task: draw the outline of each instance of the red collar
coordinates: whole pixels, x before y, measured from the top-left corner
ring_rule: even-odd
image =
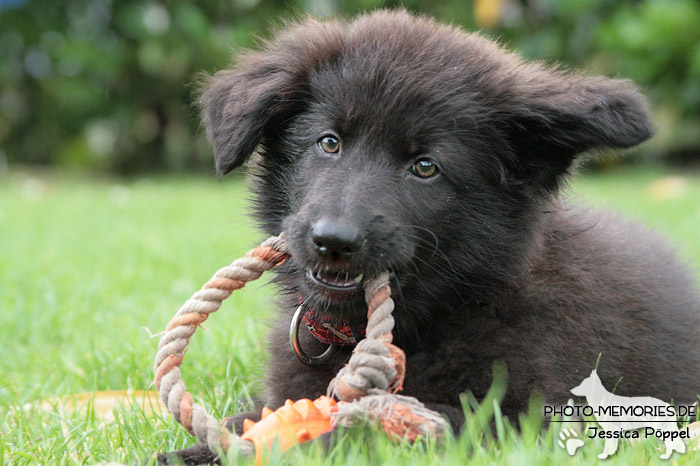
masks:
[[[353,335],[351,327],[347,321],[343,319],[339,319],[328,316],[318,316],[313,309],[308,308],[303,315],[303,319],[310,333],[319,341],[325,344],[340,346],[353,346],[358,342]],[[365,337],[366,328],[366,324],[359,329],[360,337]]]

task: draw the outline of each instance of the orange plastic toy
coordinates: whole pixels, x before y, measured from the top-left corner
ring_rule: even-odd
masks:
[[[287,400],[284,405],[275,411],[263,407],[261,420],[256,423],[248,419],[244,420],[244,433],[240,438],[251,441],[255,446],[256,460],[259,465],[262,461],[262,452],[264,448],[270,449],[275,441],[279,444],[282,449],[286,450],[298,444],[304,443],[332,430],[331,413],[337,411],[338,406],[335,400],[326,396],[321,396],[315,400],[303,399],[294,402]]]

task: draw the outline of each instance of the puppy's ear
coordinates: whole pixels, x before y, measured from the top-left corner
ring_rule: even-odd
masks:
[[[300,84],[292,73],[269,63],[264,66],[258,66],[250,70],[228,70],[219,72],[211,77],[201,96],[200,103],[203,121],[208,139],[214,150],[217,171],[221,176],[241,165],[254,150],[265,134],[268,128],[272,128],[294,111],[294,107],[299,102],[293,97]]]
[[[599,148],[626,148],[634,146],[649,138],[654,132],[645,99],[631,82],[600,77],[592,78],[580,77],[538,67],[534,69],[525,70],[513,86],[509,101],[508,134],[517,153],[515,170],[526,180],[540,181],[546,189],[555,188],[559,179],[568,171],[577,155],[587,150]]]
[[[307,103],[309,76],[313,69],[337,54],[343,37],[340,23],[332,21],[319,22],[309,16],[299,22],[290,22],[269,41],[263,41],[260,52],[249,51],[239,54],[235,68],[214,74],[205,86],[200,101],[203,122],[207,136],[214,149],[217,171],[223,175],[241,165],[261,141],[268,137],[274,137],[291,118],[303,110]]]

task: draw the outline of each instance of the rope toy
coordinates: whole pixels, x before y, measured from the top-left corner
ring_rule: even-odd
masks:
[[[339,426],[350,426],[360,422],[379,423],[390,436],[407,439],[412,442],[422,436],[440,436],[448,425],[442,416],[426,407],[415,398],[398,395],[405,375],[405,354],[401,349],[392,344],[394,321],[392,314],[394,308],[388,273],[384,272],[364,283],[365,297],[368,307],[368,320],[365,338],[357,344],[347,365],[343,367],[329,385],[327,395],[313,401],[305,399],[294,402],[289,400],[275,412],[264,407],[261,420],[257,424],[247,419],[244,425],[244,434],[240,437],[229,431],[200,405],[194,402],[181,377],[180,367],[190,340],[195,331],[211,314],[219,309],[223,300],[250,281],[257,279],[266,271],[283,264],[290,256],[283,234],[269,238],[244,256],[216,272],[213,277],[182,306],[170,322],[159,344],[154,366],[155,384],[165,405],[176,420],[215,454],[236,450],[248,456],[255,455],[259,464],[262,460],[262,450],[277,441],[283,450],[312,439]],[[341,400],[336,403],[332,396]]]

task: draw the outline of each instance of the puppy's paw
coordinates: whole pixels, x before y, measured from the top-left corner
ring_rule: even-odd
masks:
[[[223,422],[225,428],[239,436],[243,434],[243,424],[246,419],[250,419],[251,421],[256,422],[260,421],[261,417],[261,413],[251,412],[243,413],[226,418]]]
[[[220,464],[219,457],[210,451],[206,445],[199,444],[189,448],[177,451],[162,453],[157,455],[158,466],[177,466],[216,465]]]

